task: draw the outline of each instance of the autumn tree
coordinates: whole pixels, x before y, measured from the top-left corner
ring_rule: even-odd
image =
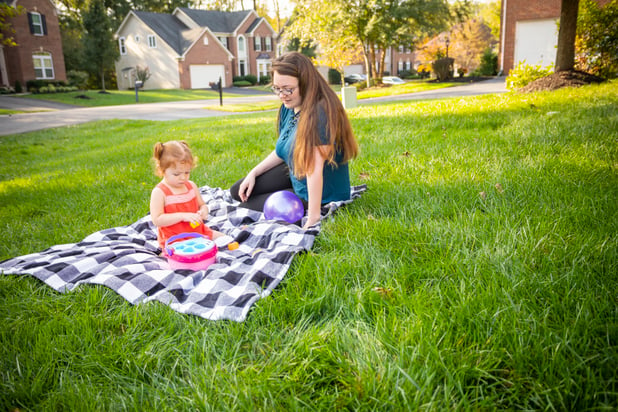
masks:
[[[368,85],[371,78],[378,78],[382,76],[384,68],[384,61],[388,48],[403,45],[412,47],[414,42],[425,33],[443,29],[450,17],[450,9],[447,0],[334,0],[327,2],[312,0],[298,0],[297,7],[303,7],[303,17],[293,22],[295,32],[309,42],[316,31],[332,31],[335,25],[342,27],[342,31],[349,34],[361,48],[368,76]],[[346,36],[332,39],[342,45],[349,42],[350,38]],[[328,14],[332,20],[321,27],[316,23],[325,21],[320,17]]]
[[[496,43],[496,39],[492,36],[491,29],[480,19],[474,18],[453,27],[450,32],[450,48],[449,57],[453,57],[457,65],[471,71],[475,70],[479,66],[481,57],[484,51],[491,47]]]
[[[9,47],[17,45],[12,36],[15,32],[10,22],[7,21],[7,20],[22,14],[25,12],[25,9],[21,6],[14,7],[0,1],[0,45]]]

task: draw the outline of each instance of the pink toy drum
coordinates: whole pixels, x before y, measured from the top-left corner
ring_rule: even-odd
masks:
[[[187,232],[172,236],[166,241],[165,250],[169,264],[172,269],[177,269],[204,270],[216,260],[217,249],[215,243],[207,237],[198,233]]]

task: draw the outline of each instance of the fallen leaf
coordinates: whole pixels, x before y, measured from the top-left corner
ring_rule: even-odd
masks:
[[[363,172],[359,174],[359,178],[362,180],[366,180],[370,178],[370,174],[365,172]]]
[[[486,199],[486,192],[482,191],[480,193],[479,191],[479,195],[483,201],[484,200]]]
[[[407,157],[411,156],[409,155],[411,154],[407,151],[406,151],[402,153],[402,156]]]
[[[392,293],[392,290],[387,288],[381,287],[375,287],[373,290],[379,294],[386,297],[390,297]]]
[[[495,186],[496,190],[500,193],[503,193],[504,191],[504,190],[500,183],[496,183]]]

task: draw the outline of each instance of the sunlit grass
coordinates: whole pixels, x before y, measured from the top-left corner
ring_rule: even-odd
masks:
[[[212,110],[230,112],[245,112],[264,111],[277,109],[281,106],[281,102],[278,100],[274,100],[272,101],[268,101],[256,103],[246,103],[230,104],[218,105],[206,106],[205,109]]]
[[[377,97],[405,94],[433,90],[462,85],[462,83],[448,82],[434,82],[426,80],[410,80],[405,83],[406,84],[385,86],[360,90],[357,94],[358,99],[363,99]]]
[[[611,84],[527,95],[507,94],[469,98],[364,105],[348,112],[361,147],[361,156],[351,163],[352,184],[368,184],[368,192],[325,222],[312,250],[296,257],[286,277],[270,297],[258,301],[244,323],[214,322],[179,314],[158,303],[133,306],[105,287],[88,285],[62,295],[29,276],[0,276],[0,406],[6,410],[332,410],[613,410],[618,403],[618,315],[616,299],[618,273],[618,88]],[[170,122],[107,121],[0,138],[0,259],[41,251],[52,245],[79,241],[94,231],[132,223],[147,213],[149,193],[157,182],[149,160],[153,143],[160,140],[187,139],[200,159],[191,177],[198,184],[227,188],[273,149],[276,111]]]

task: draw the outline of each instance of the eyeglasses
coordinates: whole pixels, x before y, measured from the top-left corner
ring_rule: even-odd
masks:
[[[272,85],[271,89],[274,94],[278,96],[281,94],[285,95],[283,96],[288,96],[292,94],[295,90],[297,87],[291,88],[280,88],[273,86]]]

